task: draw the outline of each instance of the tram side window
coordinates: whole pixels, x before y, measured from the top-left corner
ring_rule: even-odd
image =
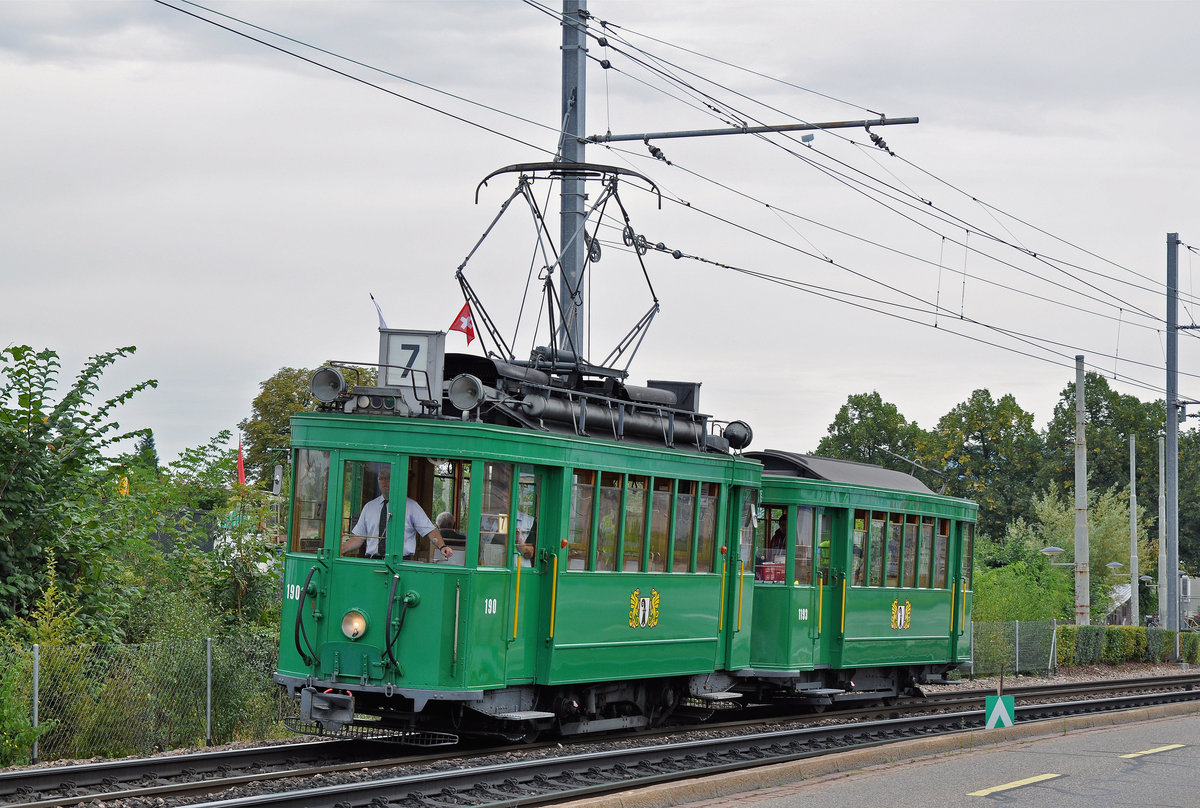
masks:
[[[670,539],[670,524],[674,485],[673,479],[665,478],[654,478],[651,497],[650,560],[650,571],[665,571]]]
[[[466,541],[466,531],[469,519],[470,485],[471,462],[440,459],[430,459],[429,463],[433,464],[432,499],[431,513],[445,544],[452,549],[453,555],[447,563],[461,566],[465,563]],[[434,561],[442,561],[442,556],[435,553]]]
[[[512,511],[513,464],[488,461],[484,464],[482,505],[480,517],[480,534],[478,560],[480,566],[502,567],[507,565],[507,551],[510,515]]]
[[[962,566],[962,579],[965,583],[966,589],[972,589],[972,565],[973,541],[975,525],[971,523],[963,525]]]
[[[642,557],[645,544],[646,516],[648,501],[649,478],[642,476],[630,475],[628,479],[622,569],[626,571],[640,571],[642,566]]]
[[[714,568],[717,537],[717,516],[719,497],[719,485],[715,483],[701,483],[699,502],[698,537],[696,567],[696,572],[712,572]]]
[[[755,580],[770,583],[783,583],[785,579],[785,565],[788,530],[785,506],[768,504],[763,507],[764,518],[759,522],[756,534],[756,554]]]
[[[947,588],[947,559],[950,529],[950,519],[938,519],[934,556],[934,588]]]
[[[868,586],[882,586],[883,580],[885,553],[884,554],[887,513],[873,512],[870,524],[868,555],[869,565],[870,565]]]
[[[798,507],[797,512],[797,521],[795,537],[795,574],[794,583],[798,585],[811,585],[812,581],[813,519],[813,509],[809,507]]]
[[[295,474],[295,484],[292,511],[292,533],[291,552],[316,553],[324,546],[326,505],[330,470],[330,453],[326,451],[302,449],[296,451],[294,464]]]
[[[398,508],[390,496],[391,463],[354,460],[344,462],[343,477],[340,551],[343,557],[382,559],[389,549],[386,542],[388,528],[392,515],[398,512],[401,518],[398,526],[403,525],[404,507]]]
[[[920,547],[918,557],[918,566],[919,570],[918,581],[918,588],[930,588],[931,582],[931,563],[934,541],[935,520],[931,517],[922,517],[920,528]]]
[[[819,570],[822,580],[828,582],[833,543],[833,513],[823,512],[820,519],[818,546],[818,562]]]
[[[595,569],[601,571],[612,571],[616,569],[616,556],[618,548],[618,539],[620,524],[623,481],[621,473],[604,472],[600,474],[599,519],[597,530],[597,553]]]
[[[592,541],[592,520],[594,504],[596,472],[589,470],[576,469],[573,473],[571,506],[568,533],[568,570],[581,570],[586,569]]]
[[[674,540],[674,554],[672,568],[673,572],[689,572],[691,567],[696,499],[696,481],[679,481],[677,489]]]
[[[869,515],[866,511],[858,510],[854,512],[854,527],[853,536],[851,585],[856,586],[863,586],[865,582],[865,571],[866,567],[865,560],[866,540],[869,521]]]
[[[915,588],[917,579],[917,550],[919,531],[919,517],[912,515],[905,517],[904,532],[903,573],[902,583],[903,587]]]
[[[887,569],[886,586],[895,588],[900,585],[901,544],[903,532],[903,514],[892,514],[888,527],[887,556]]]

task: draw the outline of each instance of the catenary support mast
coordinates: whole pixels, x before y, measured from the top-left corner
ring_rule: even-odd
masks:
[[[583,340],[584,290],[582,280],[585,252],[584,230],[586,218],[586,196],[583,176],[567,174],[561,181],[560,220],[560,246],[561,254],[560,297],[563,315],[559,336],[559,346],[574,351],[581,359],[585,354]],[[585,163],[585,85],[587,15],[586,0],[563,0],[562,64],[562,113],[563,129],[559,159],[563,163]]]

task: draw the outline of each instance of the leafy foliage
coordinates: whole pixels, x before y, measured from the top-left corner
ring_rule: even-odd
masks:
[[[121,604],[111,600],[111,580],[104,569],[109,556],[120,554],[123,537],[98,517],[102,510],[99,501],[115,494],[115,481],[100,452],[123,439],[146,434],[141,430],[122,434],[112,416],[116,409],[139,392],[158,383],[148,379],[97,405],[93,403],[103,371],[118,359],[134,353],[131,346],[92,357],[57,401],[54,397],[61,368],[57,354],[51,350],[35,351],[26,345],[0,350],[0,620],[28,614],[38,592],[57,579],[74,590],[86,620],[111,629]],[[53,569],[45,566],[47,557],[55,558]]]
[[[906,419],[894,404],[884,402],[877,390],[869,393],[851,395],[839,410],[814,453],[826,457],[874,464],[896,470],[910,472],[924,434],[917,424]]]
[[[980,389],[940,419],[936,428],[921,441],[922,463],[934,469],[946,469],[948,494],[975,500],[980,507],[978,528],[983,535],[996,537],[1001,535],[1012,520],[1030,517],[1036,477],[1041,461],[1041,440],[1033,426],[1033,415],[1020,407],[1013,396],[1007,394],[994,401],[988,389]]]
[[[245,455],[244,460],[247,477],[265,487],[270,487],[274,465],[283,461],[287,453],[280,450],[289,445],[291,416],[297,412],[311,410],[315,402],[310,393],[309,385],[312,369],[284,367],[260,384],[260,392],[252,402],[252,415],[238,425],[243,434]]]

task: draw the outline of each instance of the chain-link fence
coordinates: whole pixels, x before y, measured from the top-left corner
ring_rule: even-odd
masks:
[[[1056,667],[1056,628],[1053,620],[1040,621],[978,622],[971,625],[971,663],[968,669],[971,676],[988,676],[1002,674],[1042,674],[1053,671]]]
[[[41,646],[17,650],[11,658],[17,667],[16,686],[7,694],[10,711],[19,710],[42,730],[29,755],[35,760],[143,755],[159,751],[241,740],[259,740],[290,735],[280,723],[289,708],[285,693],[271,679],[277,660],[277,639],[262,636],[137,645]],[[9,738],[0,728],[0,744]]]

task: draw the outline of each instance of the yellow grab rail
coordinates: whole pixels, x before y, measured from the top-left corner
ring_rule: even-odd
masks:
[[[841,627],[840,631],[844,636],[845,630],[846,606],[846,584],[847,582],[845,577],[843,577],[842,595],[841,614]]]
[[[741,630],[742,606],[745,577],[744,567],[745,569],[745,562],[741,560],[739,570],[739,585],[738,606],[737,631]]]
[[[721,577],[721,591],[719,611],[719,619],[718,632],[723,631],[723,623],[725,599],[728,564],[727,556],[723,561],[723,569]]]
[[[950,614],[951,620],[950,631],[952,635],[955,631],[956,615],[956,608],[955,610],[956,603],[955,599],[956,593],[956,587],[952,584],[950,588],[951,590],[951,605]]]
[[[549,631],[549,636],[552,640],[554,634],[556,611],[557,580],[558,566],[558,556],[556,552],[554,556],[552,586],[551,609],[551,613]]]
[[[824,577],[823,573],[818,575],[818,612],[817,635],[818,639],[820,637],[822,629],[823,605],[823,591]]]
[[[521,555],[519,551],[513,552],[516,557],[517,566],[513,618],[513,633],[512,638],[516,640],[518,632],[519,606],[520,583],[521,575]]]

